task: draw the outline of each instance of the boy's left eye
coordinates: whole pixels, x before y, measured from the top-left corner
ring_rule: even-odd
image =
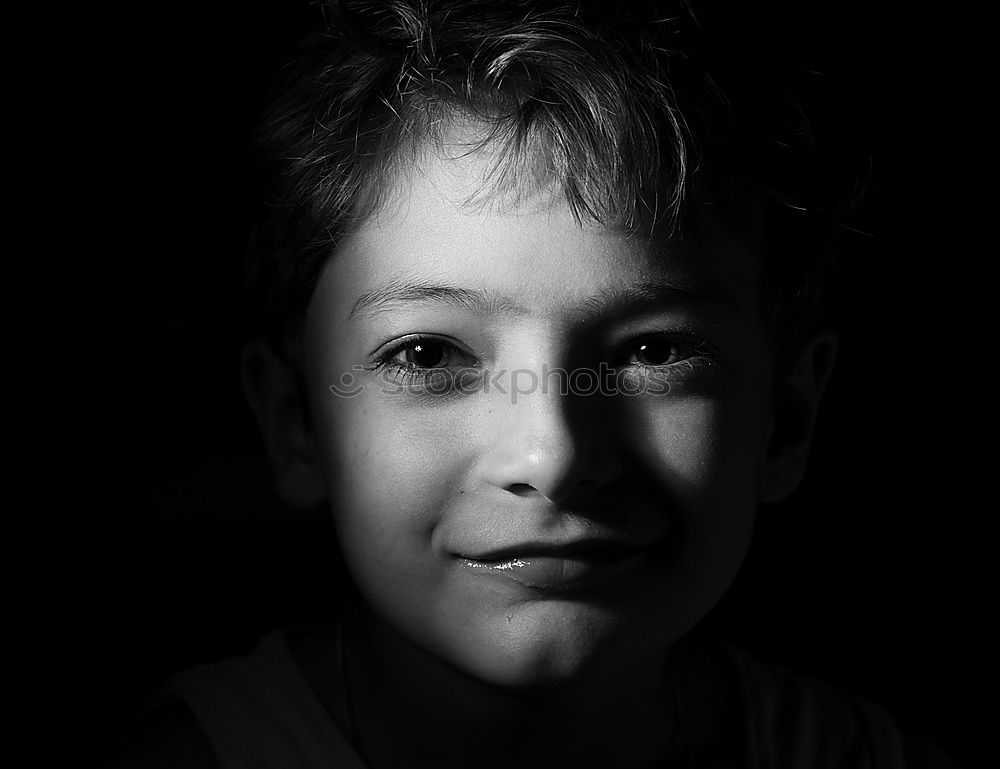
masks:
[[[714,358],[714,353],[704,341],[672,335],[652,334],[635,339],[626,346],[616,362],[617,365],[631,365],[643,367],[657,367],[668,366],[694,358]]]
[[[671,364],[683,359],[684,355],[678,344],[670,340],[653,338],[637,342],[629,354],[640,364],[655,366]]]

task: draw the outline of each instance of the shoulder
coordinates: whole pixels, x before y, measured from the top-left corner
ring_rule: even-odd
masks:
[[[929,740],[918,735],[904,731],[902,734],[903,748],[907,769],[963,769],[963,767]]]
[[[744,722],[751,753],[764,757],[774,766],[800,766],[805,757],[810,767],[836,766],[839,758],[866,755],[875,767],[918,769],[962,769],[929,741],[906,731],[882,708],[833,684],[761,661],[741,650],[726,647],[726,655],[733,662],[743,695]]]
[[[262,638],[250,652],[183,670],[171,677],[153,711],[123,750],[117,764],[113,763],[105,769],[148,766],[160,769],[185,766],[200,769],[231,767],[280,767],[284,769],[311,769],[330,766],[355,767],[361,766],[351,745],[317,696],[288,643],[289,633],[279,630]],[[162,697],[173,697],[169,705]]]
[[[221,769],[208,739],[191,710],[182,700],[171,696],[143,717],[124,738],[113,756],[104,764],[103,769]]]

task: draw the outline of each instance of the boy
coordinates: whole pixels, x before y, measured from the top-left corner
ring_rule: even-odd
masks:
[[[264,150],[275,163],[275,191],[250,272],[261,320],[244,354],[244,387],[263,433],[281,497],[297,507],[328,506],[357,596],[332,629],[275,634],[248,657],[183,673],[169,687],[175,698],[153,718],[133,765],[244,767],[569,766],[580,767],[897,766],[922,760],[879,708],[763,665],[734,650],[697,647],[682,640],[732,583],[749,543],[757,503],[787,497],[799,483],[837,342],[821,323],[818,297],[836,217],[794,104],[765,68],[727,67],[683,4],[415,2],[332,4],[330,33],[302,55],[266,125]]]

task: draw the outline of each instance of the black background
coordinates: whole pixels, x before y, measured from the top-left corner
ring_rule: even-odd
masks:
[[[291,41],[321,17],[307,2],[197,3],[187,0],[166,4],[42,5],[5,11],[5,134],[10,200],[4,229],[11,479],[4,492],[11,525],[28,521],[33,534],[9,537],[16,607],[25,609],[20,636],[31,651],[29,712],[51,738],[39,747],[88,763],[109,746],[129,718],[175,669],[245,650],[268,628],[316,622],[336,605],[338,578],[328,522],[283,509],[273,495],[262,451],[238,386],[240,276],[249,202],[242,152],[271,74]],[[986,755],[987,716],[978,694],[995,691],[987,677],[986,619],[996,612],[988,572],[994,438],[987,424],[994,336],[990,333],[996,164],[988,3],[970,0],[924,9],[912,3],[823,2],[793,4],[807,44],[822,52],[834,81],[844,141],[871,156],[870,209],[847,280],[841,318],[842,348],[805,486],[791,501],[763,510],[754,549],[735,588],[703,628],[801,671],[827,678],[865,694],[972,766]]]

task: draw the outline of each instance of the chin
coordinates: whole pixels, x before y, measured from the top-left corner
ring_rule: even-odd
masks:
[[[514,608],[470,628],[457,640],[460,648],[452,647],[448,656],[467,672],[482,681],[498,687],[525,692],[567,687],[583,682],[621,660],[625,641],[620,618],[591,606],[551,601],[539,601]]]
[[[555,645],[549,649],[525,648],[512,648],[493,649],[462,661],[465,672],[482,682],[511,692],[528,694],[567,688],[586,680],[588,671],[593,668],[593,656],[585,653],[560,654],[555,651]]]

